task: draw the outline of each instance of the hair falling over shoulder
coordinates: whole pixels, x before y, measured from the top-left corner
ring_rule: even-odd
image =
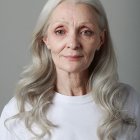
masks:
[[[34,32],[31,46],[32,58],[32,64],[25,68],[22,77],[17,86],[16,98],[18,102],[19,112],[14,118],[19,118],[24,120],[26,127],[34,134],[36,139],[42,139],[46,134],[46,132],[51,135],[50,130],[57,126],[48,120],[46,116],[49,106],[51,103],[55,90],[56,72],[54,64],[52,60],[50,52],[45,45],[42,40],[43,36],[44,36],[47,29],[47,24],[51,13],[57,5],[58,5],[65,0],[48,0],[42,11],[39,18]],[[103,47],[96,53],[92,63],[89,68],[90,74],[89,83],[89,87],[93,92],[93,97],[95,101],[100,107],[103,111],[104,115],[104,119],[102,125],[98,127],[98,136],[100,140],[115,140],[115,136],[122,127],[122,126],[126,126],[127,131],[129,127],[135,127],[135,123],[134,118],[129,117],[126,112],[123,111],[123,105],[127,99],[128,93],[123,85],[124,84],[119,83],[117,71],[117,64],[115,55],[112,43],[110,34],[106,15],[104,10],[99,0],[72,0],[78,3],[84,3],[89,5],[93,7],[97,11],[98,15],[99,25],[102,30],[106,30],[106,40]],[[39,127],[41,131],[38,135],[31,127],[35,124]],[[26,104],[31,104],[31,109],[26,109]]]

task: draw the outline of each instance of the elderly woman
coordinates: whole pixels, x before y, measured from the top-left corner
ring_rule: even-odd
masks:
[[[42,11],[35,29],[31,48],[33,56],[33,62],[24,72],[23,76],[18,85],[16,94],[5,107],[3,110],[0,121],[0,140],[29,140],[33,139],[40,140],[140,140],[140,122],[139,118],[140,112],[140,104],[138,101],[138,94],[128,85],[120,83],[118,79],[116,60],[111,40],[109,29],[105,12],[99,0],[48,0]]]

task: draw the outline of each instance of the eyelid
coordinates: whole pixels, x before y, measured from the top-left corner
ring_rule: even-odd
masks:
[[[93,30],[93,27],[90,27],[86,25],[83,25],[79,28],[82,29],[88,29]]]
[[[64,28],[64,26],[62,25],[58,26],[57,26],[54,28],[55,30]]]
[[[94,30],[88,27],[83,27],[80,29],[80,33],[82,31],[89,31],[94,32]]]
[[[63,36],[65,35],[66,31],[64,28],[59,27],[55,29],[54,32],[56,35]]]
[[[94,35],[95,33],[93,30],[89,29],[85,29],[79,32],[81,33],[79,34],[90,37]]]
[[[88,29],[92,30],[92,27],[89,27],[85,25],[81,25],[83,26],[79,27],[79,30],[83,29],[86,28],[84,29]],[[56,25],[58,26],[54,27],[55,30],[59,28],[66,28],[65,25]]]
[[[78,31],[79,30],[78,32],[80,33],[84,31],[88,31],[93,33],[94,35],[94,31],[92,27],[88,27],[87,25],[81,25],[83,26],[79,27]],[[54,28],[54,32],[56,32],[60,30],[64,30],[62,31],[67,32],[67,27],[64,26],[66,25],[60,25],[62,24],[58,25],[55,27]]]

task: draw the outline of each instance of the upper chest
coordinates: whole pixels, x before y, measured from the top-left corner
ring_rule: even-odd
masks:
[[[98,140],[97,135],[97,129],[100,123],[102,116],[102,114],[100,110],[95,104],[91,103],[86,103],[88,104],[55,104],[51,106],[48,112],[48,118],[53,124],[58,125],[52,131],[52,140],[63,140],[61,139],[70,140],[83,140],[88,139],[86,140],[91,140],[95,139]]]

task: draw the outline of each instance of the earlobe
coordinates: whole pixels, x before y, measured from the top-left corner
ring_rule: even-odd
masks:
[[[48,41],[47,36],[44,36],[43,39],[44,44],[46,45],[48,49],[50,49],[48,43]]]
[[[98,51],[100,50],[100,47],[99,47],[95,50]]]
[[[100,46],[102,46],[103,45],[105,41],[106,31],[105,29],[101,32],[100,37],[100,43],[101,41]]]
[[[104,29],[100,34],[100,41],[97,49],[95,50],[99,51],[102,46],[103,45],[105,41],[105,37],[106,31]]]

